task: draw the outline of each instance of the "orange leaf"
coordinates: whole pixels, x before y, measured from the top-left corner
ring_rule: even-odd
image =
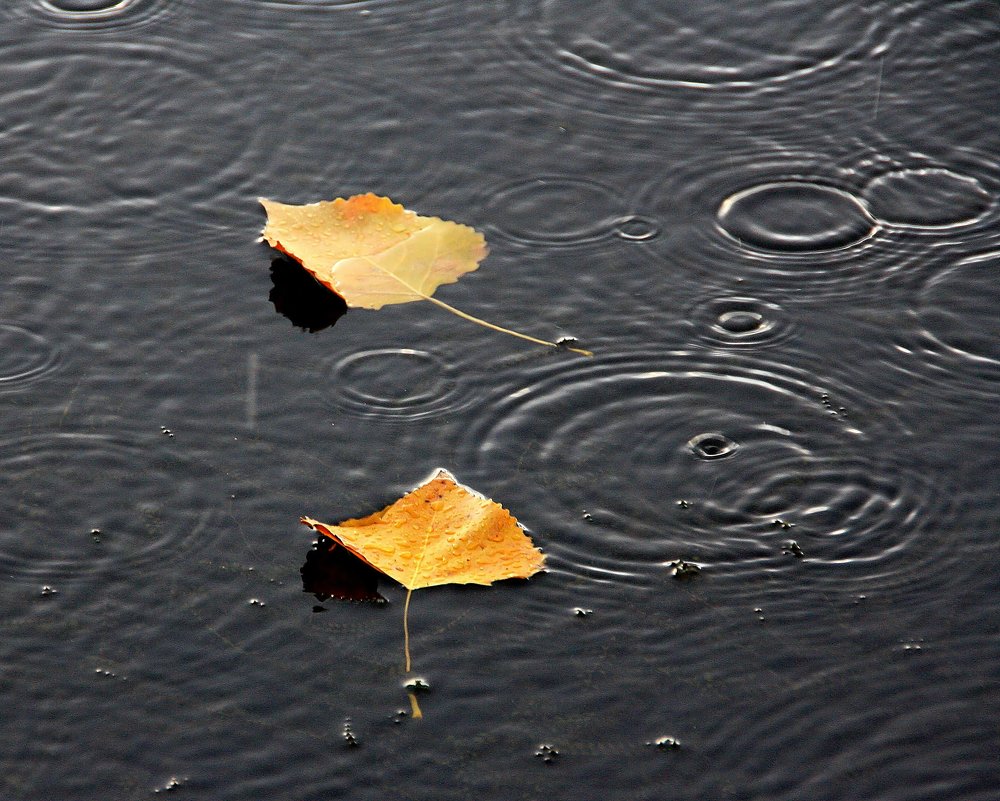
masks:
[[[432,296],[439,286],[457,281],[461,276],[476,269],[487,253],[485,238],[471,227],[433,217],[420,216],[387,198],[368,194],[298,206],[259,198],[269,218],[261,235],[270,245],[296,260],[321,283],[342,297],[349,307],[379,309],[386,305],[427,300],[467,320],[535,343],[553,347],[565,346],[506,329],[465,313]],[[587,350],[565,348],[586,355],[593,355]]]
[[[307,517],[300,521],[342,545],[366,562],[411,590],[450,583],[468,583],[488,585],[495,581],[508,578],[527,578],[544,568],[544,557],[510,513],[498,504],[458,484],[449,472],[440,470],[426,482],[381,511],[363,518],[344,521],[337,525],[328,525]]]
[[[338,543],[378,570],[395,579],[408,589],[404,614],[405,669],[409,674],[411,663],[409,641],[408,612],[413,589],[452,583],[490,584],[494,581],[510,578],[527,578],[544,568],[544,556],[534,545],[513,516],[500,505],[459,484],[447,470],[438,470],[429,480],[380,511],[363,518],[346,520],[337,525],[328,525],[304,516],[301,522]],[[409,690],[413,717],[423,717],[414,692]]]

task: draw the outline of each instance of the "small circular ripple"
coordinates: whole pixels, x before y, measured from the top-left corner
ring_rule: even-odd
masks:
[[[225,493],[213,472],[204,465],[177,454],[159,441],[128,440],[87,433],[57,433],[10,438],[0,443],[0,515],[0,569],[7,575],[38,582],[73,580],[117,566],[167,558],[211,541],[222,527],[210,525],[214,510],[222,504]]]
[[[0,391],[19,387],[40,378],[56,368],[60,357],[59,350],[45,337],[32,331],[14,325],[0,324]]]
[[[32,0],[27,10],[34,16],[55,27],[85,30],[118,29],[125,27],[133,27],[147,23],[176,8],[177,3],[166,0]]]
[[[906,433],[862,396],[815,387],[807,373],[733,352],[717,359],[693,352],[668,352],[566,363],[539,370],[521,390],[510,387],[484,408],[488,413],[469,429],[465,451],[476,455],[462,475],[504,476],[518,485],[507,494],[526,493],[525,507],[534,510],[528,524],[542,536],[554,567],[593,577],[627,578],[664,572],[664,563],[680,558],[711,566],[716,574],[741,574],[790,564],[786,544],[795,538],[819,580],[888,581],[888,575],[920,563],[936,544],[923,539],[934,526],[941,492],[906,454]]]
[[[586,244],[618,233],[623,239],[646,240],[656,235],[655,223],[643,218],[623,216],[624,205],[613,189],[591,180],[558,176],[543,176],[512,182],[493,193],[486,204],[488,218],[499,234],[513,241],[529,245],[570,246]]]
[[[776,252],[814,252],[848,247],[864,240],[876,231],[875,223],[863,205],[852,195],[835,187],[814,183],[788,181],[758,185],[738,192],[725,199],[719,207],[717,221],[722,230],[743,245]]]
[[[786,339],[793,333],[793,326],[778,304],[742,296],[723,296],[700,302],[690,310],[687,317],[699,338],[713,346],[740,347],[760,347],[773,345]]]
[[[616,234],[623,239],[630,241],[648,241],[660,235],[660,228],[656,221],[639,215],[631,215],[618,221],[616,227]]]
[[[442,359],[430,352],[421,350],[386,348],[359,352],[337,361],[331,369],[332,397],[335,407],[361,417],[378,417],[390,420],[405,421],[439,415],[454,409],[459,399],[459,385]]]
[[[993,202],[989,193],[978,179],[945,169],[934,168],[896,170],[874,178],[864,190],[863,195],[878,220],[894,225],[933,229],[967,225],[976,221],[988,212]]]

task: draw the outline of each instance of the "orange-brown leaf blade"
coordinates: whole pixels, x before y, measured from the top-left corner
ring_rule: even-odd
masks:
[[[446,471],[439,471],[425,483],[379,512],[364,518],[345,521],[338,525],[326,525],[305,517],[303,522],[340,543],[374,567],[411,589],[454,583],[488,584],[507,578],[527,578],[544,568],[544,557],[510,513],[501,506],[462,486]]]

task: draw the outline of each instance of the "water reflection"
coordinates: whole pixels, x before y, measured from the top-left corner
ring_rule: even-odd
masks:
[[[328,538],[321,538],[313,544],[300,571],[304,592],[311,593],[320,601],[331,599],[385,604],[387,600],[377,592],[380,573],[345,548],[334,543]]]
[[[316,333],[334,325],[347,311],[347,305],[341,297],[320,284],[295,261],[287,257],[279,257],[272,260],[270,268],[270,276],[273,285],[268,297],[276,312],[284,316],[294,325],[311,333]]]

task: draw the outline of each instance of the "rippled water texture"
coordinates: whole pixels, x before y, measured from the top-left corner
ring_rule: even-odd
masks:
[[[656,799],[992,801],[1000,784],[997,682],[1000,338],[1000,128],[997,106],[1000,16],[986,0],[734,3],[384,0],[11,0],[0,7],[0,421],[0,800],[211,799]],[[480,268],[437,294],[466,313],[550,341],[573,337],[594,357],[528,344],[420,302],[354,311],[260,241],[262,195],[295,204],[365,191],[384,193],[418,212],[475,225],[491,247]],[[547,555],[547,573],[489,588],[445,586],[415,591],[408,605],[411,673],[404,671],[403,591],[298,524],[302,514],[333,522],[382,509],[439,467],[507,507]],[[420,721],[407,697],[419,678]]]

